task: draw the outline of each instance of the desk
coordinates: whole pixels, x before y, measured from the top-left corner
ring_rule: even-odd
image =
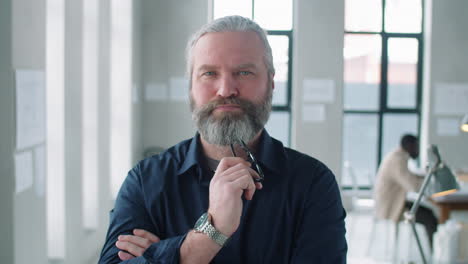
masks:
[[[451,211],[458,210],[468,210],[468,202],[434,202],[434,203],[440,210],[439,224],[443,224],[445,221],[449,219]]]
[[[447,220],[449,219],[451,211],[458,210],[468,210],[468,192],[464,191],[463,192],[459,192],[440,197],[434,198],[432,200],[433,204],[439,208],[440,210],[439,224],[443,224]]]

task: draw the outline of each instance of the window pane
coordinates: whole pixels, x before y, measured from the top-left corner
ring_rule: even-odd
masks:
[[[379,90],[381,62],[381,37],[378,35],[367,35],[345,34],[344,53],[344,109],[349,110],[377,110],[379,105]]]
[[[345,31],[365,31],[380,32],[382,27],[381,28],[382,20],[382,5],[381,0],[345,0]]]
[[[402,38],[390,38],[388,42],[388,89],[387,106],[393,108],[416,108],[417,74],[418,52],[418,42],[416,39]]]
[[[238,15],[250,18],[252,18],[252,0],[238,0],[234,1],[228,0],[214,0],[213,3],[213,7],[214,13],[213,15],[214,19],[230,15]]]
[[[418,135],[418,118],[416,114],[385,114],[383,117],[383,123],[382,154],[382,158],[386,154],[391,151],[395,148],[399,146],[400,139],[402,135],[410,133],[410,134]]]
[[[287,82],[283,81],[276,81],[275,79],[274,83],[275,87],[273,92],[273,96],[272,103],[274,106],[286,106],[287,104]]]
[[[274,78],[275,82],[275,89],[273,95],[273,105],[287,105],[287,90],[288,70],[288,66],[289,54],[288,56],[289,48],[289,38],[286,36],[273,35],[269,35],[268,40],[271,46],[274,60],[274,65],[276,73]]]
[[[292,0],[254,0],[254,20],[262,27],[268,30],[292,30]]]
[[[279,111],[273,111],[270,116],[270,118],[268,122],[265,127],[269,134],[273,137],[279,140],[284,144],[282,145],[289,147],[289,135],[290,131],[289,128],[290,121],[290,116],[289,112]]]
[[[389,32],[410,33],[420,33],[422,25],[422,5],[421,0],[386,0],[385,9],[385,31]]]
[[[377,114],[345,114],[344,117],[343,144],[343,161],[348,163],[350,167],[352,167],[356,176],[356,184],[362,186],[370,186],[371,184],[370,179],[374,177],[376,170],[377,158],[378,130],[377,132],[378,122],[378,118]],[[343,168],[343,172],[342,185],[353,185],[353,180],[351,176],[345,168]]]

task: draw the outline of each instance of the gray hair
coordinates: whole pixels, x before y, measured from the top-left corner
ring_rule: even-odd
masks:
[[[270,75],[274,75],[275,71],[273,61],[272,51],[268,41],[266,32],[255,22],[250,19],[240,16],[228,16],[219,18],[205,25],[193,35],[190,39],[187,44],[186,51],[187,73],[190,81],[193,69],[192,52],[194,47],[197,43],[199,39],[203,36],[208,33],[221,32],[247,32],[251,31],[257,34],[263,44],[265,52],[264,53],[264,62]]]

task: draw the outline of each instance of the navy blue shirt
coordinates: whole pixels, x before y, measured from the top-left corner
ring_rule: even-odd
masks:
[[[270,137],[267,132],[263,131],[257,148],[256,157],[265,174],[263,189],[256,191],[252,201],[244,200],[240,227],[210,263],[346,263],[347,244],[345,238],[345,212],[342,205],[339,190],[333,173],[320,161],[291,149],[283,147],[282,143]],[[198,133],[194,138],[184,141],[162,153],[143,160],[130,171],[121,188],[113,210],[110,215],[110,225],[99,263],[121,263],[117,254],[119,250],[115,245],[119,235],[132,233],[135,228],[145,229],[156,235],[162,240],[149,246],[144,255],[122,263],[178,263],[180,248],[186,235],[193,227],[197,219],[208,209],[209,185],[212,175],[204,164],[206,163]]]

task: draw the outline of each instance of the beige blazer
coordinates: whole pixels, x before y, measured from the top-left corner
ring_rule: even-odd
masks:
[[[408,166],[409,154],[401,148],[398,148],[385,156],[379,167],[374,188],[375,210],[375,216],[379,219],[389,219],[396,222],[400,220],[403,212],[406,195],[407,192],[412,191],[417,191],[422,184],[423,178],[409,171]]]

